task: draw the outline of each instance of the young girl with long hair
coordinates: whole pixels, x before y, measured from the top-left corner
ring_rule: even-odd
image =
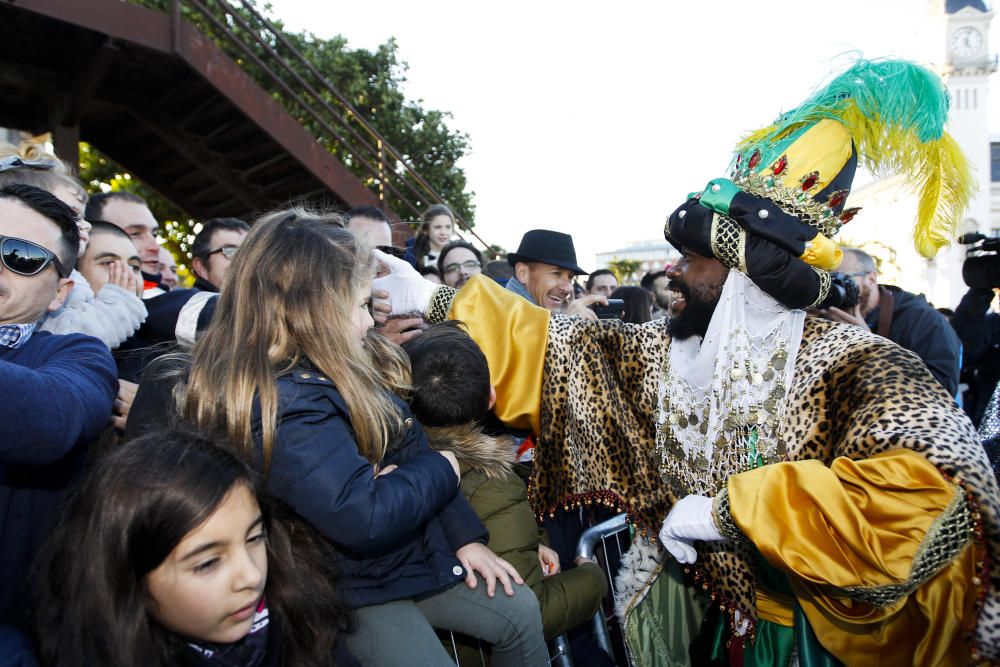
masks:
[[[158,431],[119,447],[98,460],[68,503],[65,518],[53,535],[37,566],[38,595],[33,619],[43,666],[98,665],[105,667],[162,667],[181,665],[196,667],[320,666],[356,664],[335,642],[339,631],[349,626],[349,613],[336,596],[328,567],[313,531],[273,512],[257,501],[256,475],[229,449],[187,430]]]
[[[422,223],[408,252],[406,259],[412,263],[418,270],[426,266],[432,266],[436,267],[441,250],[451,239],[454,233],[455,217],[451,209],[443,204],[435,204],[426,209],[421,217]]]
[[[512,567],[485,547],[487,531],[457,489],[458,467],[453,454],[434,452],[398,394],[407,389],[409,365],[397,347],[367,335],[373,323],[369,312],[370,282],[375,272],[371,252],[343,228],[339,218],[296,209],[271,214],[255,223],[228,271],[211,325],[194,347],[182,415],[204,430],[224,432],[266,476],[267,488],[331,543],[330,555],[341,574],[341,591],[356,613],[358,630],[344,639],[362,663],[383,665],[452,664],[431,626],[475,635],[491,643],[495,665],[539,665],[547,662],[538,606]],[[498,578],[506,594],[493,595]]]

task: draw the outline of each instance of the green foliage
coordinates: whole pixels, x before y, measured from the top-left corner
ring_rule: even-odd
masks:
[[[628,284],[634,284],[636,281],[636,274],[642,266],[640,260],[620,259],[616,258],[608,263],[608,267],[615,275],[619,283],[623,285]]]
[[[377,142],[322,83],[327,80],[379,134],[391,145],[470,227],[473,223],[474,206],[464,172],[456,164],[469,148],[468,135],[448,128],[449,113],[424,108],[420,102],[408,101],[402,91],[407,64],[399,58],[393,38],[373,51],[349,48],[345,36],[322,40],[311,33],[284,33],[285,38],[320,73],[318,77],[243,7],[234,2],[228,7],[217,0],[204,0],[212,15],[208,17],[181,0],[182,15],[206,34],[278,102],[375,192],[379,191]],[[190,282],[190,246],[199,227],[187,214],[99,151],[99,147],[80,143],[80,175],[90,193],[113,190],[130,191],[144,198],[161,226],[160,239],[177,260],[181,282]],[[416,220],[421,210],[435,201],[403,168],[383,151],[383,191],[388,205],[405,220]],[[303,82],[315,89],[332,112],[316,100],[306,105],[295,99],[254,61],[255,57],[277,72],[297,97],[305,88]],[[170,12],[171,0],[132,0],[135,4]],[[279,31],[284,29],[281,21],[271,16],[271,6],[256,7]],[[249,49],[251,56],[225,35],[222,27],[236,35]],[[267,48],[271,48],[292,70],[283,70]],[[368,151],[362,143],[374,145],[375,152]],[[420,194],[414,194],[404,183],[410,183]],[[236,17],[254,28],[249,32]],[[402,196],[393,193],[387,184],[392,184]]]
[[[471,227],[474,214],[473,193],[466,191],[466,176],[456,164],[469,148],[468,135],[448,128],[449,113],[424,108],[420,101],[408,101],[402,90],[408,65],[398,57],[396,41],[391,39],[373,51],[349,48],[345,36],[322,39],[309,32],[300,33],[284,32],[283,22],[271,15],[271,6],[247,2],[282,33],[291,49],[254,17],[251,11],[235,2],[228,6],[217,0],[204,1],[212,16],[205,15],[181,0],[182,16],[196,25],[347,166],[376,193],[381,183],[387,204],[404,219],[416,220],[420,212],[435,200],[386,150],[380,152],[375,138],[325,85],[329,83]],[[132,0],[148,7],[169,11],[170,0]],[[302,54],[313,68],[296,58],[293,49]],[[318,93],[318,100],[306,94],[309,87]],[[277,72],[285,87],[266,70]],[[287,65],[284,69],[274,54]]]
[[[193,281],[190,265],[190,249],[195,234],[200,227],[183,211],[151,188],[132,176],[126,169],[87,143],[81,142],[79,146],[80,157],[79,176],[88,192],[92,194],[110,191],[127,191],[145,199],[152,213],[161,224],[160,235],[161,243],[178,261],[179,284],[186,285]]]

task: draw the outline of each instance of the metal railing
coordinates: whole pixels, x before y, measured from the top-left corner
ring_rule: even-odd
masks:
[[[175,26],[184,18],[195,24],[311,133],[323,145],[340,159],[378,198],[383,207],[390,205],[399,214],[415,221],[430,204],[449,202],[417,172],[408,159],[389,143],[351,103],[295,46],[285,34],[255,8],[250,0],[237,0],[238,7],[225,0],[169,0],[169,11]],[[456,212],[454,221],[459,229],[475,238],[486,250],[491,247]]]
[[[591,559],[597,559],[604,570],[609,582],[610,597],[612,604],[617,595],[615,584],[616,572],[610,570],[611,563],[620,561],[624,556],[625,551],[618,537],[622,534],[628,536],[629,526],[625,514],[619,514],[587,529],[582,535],[578,543],[576,555]],[[598,645],[610,656],[616,655],[612,640],[603,609],[599,608],[592,619],[592,631]],[[630,666],[634,664],[627,644],[622,635],[620,649]]]

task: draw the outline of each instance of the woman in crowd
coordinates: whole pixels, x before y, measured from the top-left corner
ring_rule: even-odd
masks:
[[[454,230],[454,214],[448,206],[441,204],[437,204],[429,207],[422,215],[422,223],[412,245],[407,251],[406,259],[417,269],[427,266],[436,266],[440,252],[453,236]]]
[[[277,516],[258,500],[255,475],[228,448],[185,430],[159,431],[119,447],[98,461],[68,504],[66,516],[40,559],[34,623],[43,666],[85,665],[167,667],[177,665],[196,667],[321,666],[357,664],[335,641],[349,623],[349,613],[337,598],[314,531]]]
[[[256,222],[230,267],[212,323],[195,347],[182,411],[185,418],[206,431],[223,432],[264,472],[268,491],[316,529],[332,546],[330,557],[340,571],[344,598],[356,611],[358,631],[344,638],[351,652],[365,664],[411,665],[416,655],[423,666],[452,664],[431,627],[456,630],[492,643],[494,665],[540,665],[548,663],[537,602],[512,568],[485,547],[487,532],[458,490],[458,466],[453,454],[430,451],[424,434],[397,393],[406,390],[408,365],[397,362],[394,372],[379,372],[370,355],[386,356],[387,344],[370,352],[365,340],[373,323],[369,310],[373,264],[370,252],[342,227],[338,218],[295,209],[274,213]],[[498,578],[505,591],[493,595]]]
[[[641,324],[651,321],[653,302],[650,293],[641,287],[631,286],[622,286],[617,288],[611,293],[610,298],[624,300],[625,308],[623,320],[628,323]]]

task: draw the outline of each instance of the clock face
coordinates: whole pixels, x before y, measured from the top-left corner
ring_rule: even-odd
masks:
[[[972,27],[966,26],[957,30],[952,34],[951,45],[952,52],[957,56],[967,58],[978,53],[983,45],[983,36],[981,32]]]

